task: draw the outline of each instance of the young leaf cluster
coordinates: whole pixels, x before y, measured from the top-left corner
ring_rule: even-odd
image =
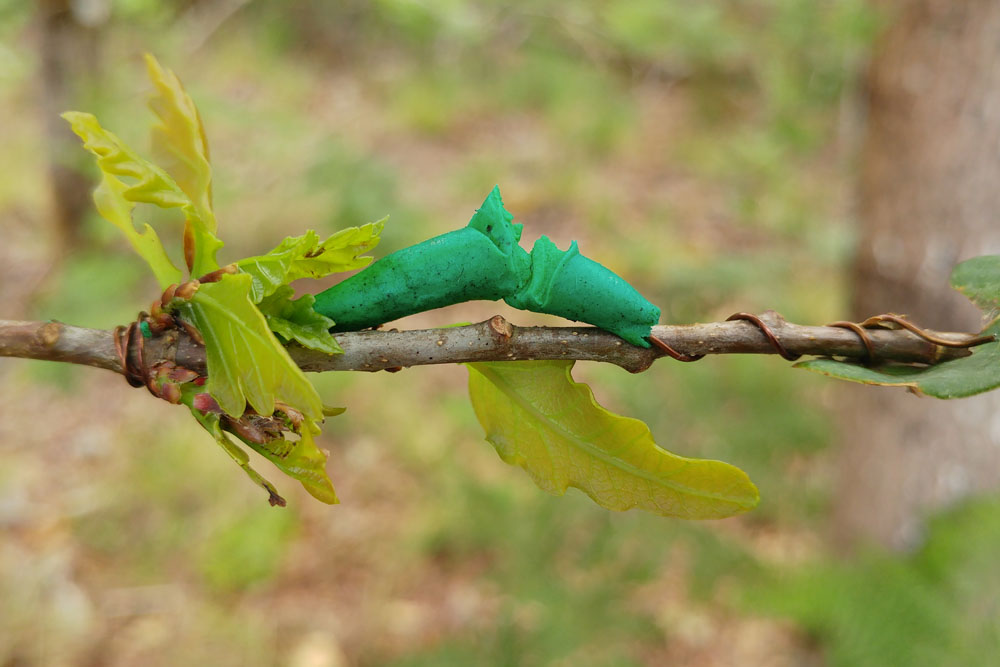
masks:
[[[94,195],[99,214],[119,228],[156,277],[165,294],[152,312],[159,326],[171,323],[193,329],[206,347],[207,377],[177,369],[156,374],[155,387],[161,397],[187,405],[197,420],[252,478],[269,492],[272,504],[285,504],[273,486],[251,468],[245,453],[232,439],[232,435],[268,459],[324,503],[338,502],[325,468],[326,455],[314,444],[326,411],[314,387],[290,357],[284,345],[291,341],[332,354],[343,352],[329,333],[334,321],[314,311],[312,294],[295,299],[289,282],[360,268],[372,260],[362,255],[377,244],[384,220],[341,231],[322,241],[314,231],[286,239],[270,252],[220,267],[216,257],[222,246],[212,202],[212,179],[208,144],[198,111],[174,73],[161,67],[152,56],[145,56],[154,91],[149,104],[158,121],[152,126],[152,143],[160,164],[144,159],[89,114],[74,111],[62,114],[96,159],[103,178]],[[186,282],[150,224],[137,231],[133,219],[139,202],[179,211],[184,215],[183,256],[188,273]]]

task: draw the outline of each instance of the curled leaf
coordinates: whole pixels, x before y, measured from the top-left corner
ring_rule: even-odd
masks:
[[[339,500],[325,469],[327,454],[315,445],[314,435],[319,433],[319,428],[311,420],[302,424],[300,438],[294,441],[282,439],[259,443],[244,441],[249,446],[270,461],[287,475],[301,482],[304,488],[314,497],[327,504],[338,504]]]
[[[189,408],[192,414],[198,422],[215,440],[218,445],[239,465],[253,482],[266,490],[269,495],[269,503],[273,506],[285,507],[286,501],[277,491],[273,484],[260,475],[249,463],[249,458],[246,452],[233,442],[221,428],[220,414],[212,412],[202,412],[193,405],[192,400],[195,394],[189,389],[182,394],[182,400]]]
[[[122,195],[129,201],[149,203],[165,208],[182,208],[191,206],[190,200],[168,174],[155,165],[143,159],[136,154],[113,133],[103,128],[93,114],[69,111],[61,115],[69,122],[74,132],[83,140],[85,148],[96,156],[98,166],[102,172],[126,180],[127,186]]]

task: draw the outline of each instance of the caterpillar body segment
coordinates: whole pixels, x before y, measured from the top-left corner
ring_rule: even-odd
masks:
[[[545,235],[536,241],[531,253],[531,276],[527,284],[517,292],[505,298],[505,302],[513,307],[525,310],[556,315],[572,320],[585,322],[614,333],[634,345],[650,347],[646,337],[650,335],[651,327],[659,321],[660,311],[625,280],[599,263],[581,254],[575,240],[566,251],[559,250]]]

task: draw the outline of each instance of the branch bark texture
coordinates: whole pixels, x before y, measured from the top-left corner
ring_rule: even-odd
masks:
[[[480,323],[461,327],[400,331],[371,330],[336,334],[345,354],[332,356],[293,345],[288,348],[293,360],[307,372],[396,370],[413,366],[483,361],[567,359],[613,363],[631,372],[642,372],[665,353],[658,349],[632,346],[613,334],[591,327],[518,327],[497,316]],[[0,320],[0,356],[68,362],[122,372],[111,331],[89,329],[56,322],[31,322]],[[684,355],[735,354],[775,354],[776,350],[759,328],[745,320],[682,325],[660,325],[653,328],[653,335]],[[857,334],[847,329],[827,326],[806,326],[788,323],[773,311],[760,315],[790,354],[830,356],[864,359],[869,354]],[[970,354],[968,349],[940,347],[904,330],[875,329],[868,331],[876,360],[931,364]],[[147,365],[165,359],[199,372],[205,372],[205,350],[183,332],[173,331],[145,342],[144,354]],[[939,338],[962,343],[976,337],[972,334],[933,332]]]

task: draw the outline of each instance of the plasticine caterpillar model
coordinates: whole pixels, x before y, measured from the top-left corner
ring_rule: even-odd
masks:
[[[619,275],[581,254],[575,240],[564,252],[545,236],[538,238],[530,254],[518,245],[524,225],[512,223],[513,216],[504,209],[498,186],[494,188],[466,226],[390,254],[355,275],[316,295],[314,310],[334,320],[333,332],[357,330],[374,326],[415,313],[471,300],[504,300],[510,307],[550,314],[588,323],[611,332],[635,345],[649,347],[648,337],[661,312]]]

